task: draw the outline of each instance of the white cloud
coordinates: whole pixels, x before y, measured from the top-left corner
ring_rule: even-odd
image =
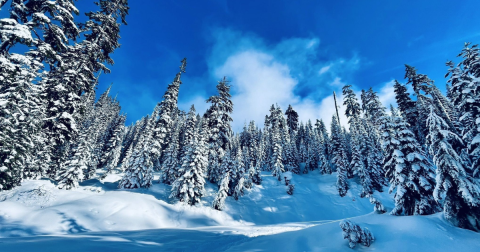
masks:
[[[322,67],[319,72],[319,75],[321,75],[329,71],[331,67],[331,65],[327,65],[327,66]]]
[[[349,59],[340,58],[328,61],[321,61],[319,53],[320,42],[319,38],[295,38],[283,40],[277,44],[269,45],[264,41],[256,36],[226,29],[213,31],[214,43],[208,62],[210,73],[213,78],[219,80],[224,76],[231,81],[232,89],[232,99],[234,104],[233,127],[235,131],[241,130],[244,123],[254,119],[259,126],[263,126],[265,116],[272,104],[278,104],[284,112],[290,103],[298,113],[301,120],[305,122],[309,119],[314,123],[316,119],[323,119],[328,128],[335,110],[332,92],[341,93],[341,89],[348,81],[350,75],[360,67],[360,58],[355,55]],[[340,118],[342,125],[347,126],[343,108],[340,106]],[[197,97],[191,101],[184,104],[195,103],[196,106],[207,97]],[[342,97],[336,97],[341,106]]]
[[[290,76],[290,70],[287,66],[275,61],[271,55],[256,51],[246,51],[231,56],[226,60],[224,64],[216,69],[215,74],[216,77],[227,76],[231,80],[233,97],[234,109],[233,117],[236,128],[241,127],[245,121],[254,120],[262,126],[263,120],[271,105],[277,103],[284,109],[290,103],[296,103],[300,98],[292,93],[298,82]]]
[[[378,93],[379,98],[382,104],[388,109],[390,108],[390,105],[393,105],[394,107],[398,106],[396,104],[394,89],[394,84],[395,84],[394,80],[391,80],[383,85]]]

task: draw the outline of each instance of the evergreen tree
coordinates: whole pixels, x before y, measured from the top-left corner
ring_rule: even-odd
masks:
[[[228,196],[230,177],[229,179],[230,173],[228,172],[226,173],[225,173],[220,183],[219,189],[214,200],[212,205],[214,209],[218,210],[220,211],[224,209],[225,205],[225,200]]]
[[[363,229],[361,227],[354,223],[348,220],[343,220],[345,221],[340,222],[340,226],[343,232],[343,235],[344,239],[348,239],[350,248],[354,248],[358,242],[365,246],[369,247],[371,244],[375,239],[373,235],[367,228]]]
[[[186,150],[185,154],[182,159],[182,165],[179,171],[180,176],[173,182],[170,196],[178,199],[179,201],[184,202],[190,205],[194,205],[201,202],[201,198],[204,194],[205,173],[208,163],[206,153],[206,147],[203,136],[199,136],[196,130],[194,129],[188,143],[185,148]]]
[[[422,134],[417,127],[418,112],[416,108],[416,102],[411,99],[406,86],[401,84],[395,79],[394,89],[396,101],[398,105],[398,108],[402,115],[410,126],[410,130],[414,133],[417,140],[421,138]]]
[[[433,170],[432,166],[427,159],[422,149],[416,140],[414,134],[408,129],[408,125],[402,117],[394,116],[393,126],[390,132],[383,132],[388,134],[393,132],[395,141],[388,147],[394,149],[390,160],[386,160],[386,173],[391,185],[389,193],[395,191],[395,207],[390,214],[396,215],[426,215],[434,213],[438,211],[438,206],[433,197],[434,180],[432,172]]]
[[[125,173],[121,180],[119,184],[119,188],[125,189],[144,188],[148,188],[152,185],[153,177],[153,164],[151,160],[151,152],[153,129],[154,120],[156,117],[155,112],[154,115],[147,120],[145,129],[140,134],[138,142],[135,147],[127,162],[126,161]]]
[[[220,169],[221,161],[226,149],[229,148],[230,138],[232,134],[231,126],[230,124],[232,120],[230,115],[233,111],[233,103],[231,99],[229,82],[225,77],[218,83],[217,87],[218,95],[210,97],[207,102],[212,104],[206,112],[204,116],[206,122],[208,126],[209,136],[208,142],[209,146],[209,160],[208,177],[211,182],[219,182],[222,178]]]
[[[82,132],[79,136],[77,143],[72,152],[72,155],[61,168],[56,179],[58,181],[58,187],[61,189],[65,189],[69,190],[78,187],[79,183],[84,180],[84,173],[88,172],[89,168],[92,164],[92,160],[91,155],[92,151],[91,144],[92,140],[88,133],[88,130]]]
[[[354,134],[356,133],[359,134],[360,132],[358,128],[360,124],[361,109],[355,94],[351,88],[351,85],[347,85],[342,88],[344,99],[343,103],[346,109],[344,114],[347,116],[350,127],[350,132]],[[353,139],[353,146],[351,146],[352,152],[357,152],[352,154],[352,160],[350,164],[347,169],[347,177],[351,179],[357,171],[354,169],[362,169],[364,168],[363,164],[359,164],[359,162],[363,162],[362,157],[362,151],[359,146],[354,146],[360,143],[359,139]],[[353,135],[353,138],[359,138],[359,136]],[[365,96],[362,90],[362,98]]]
[[[328,135],[327,129],[323,121],[321,120],[320,119],[318,129],[323,139],[323,145],[321,149],[321,153],[325,160],[324,164],[323,162],[322,165],[322,169],[321,167],[322,174],[331,174],[332,172],[332,161],[331,163],[332,158],[331,155],[332,151],[332,147],[329,134]]]
[[[178,123],[174,126],[174,130],[171,136],[171,138],[168,142],[168,146],[164,152],[164,158],[161,169],[162,173],[161,178],[161,182],[168,184],[172,184],[178,177],[179,168],[182,164],[179,158],[179,131],[180,129]]]
[[[333,156],[332,162],[335,166],[337,171],[337,181],[336,185],[338,190],[341,197],[345,196],[349,188],[347,180],[347,175],[348,163],[344,137],[336,116],[334,114],[332,118],[331,131],[332,150]]]
[[[197,119],[195,113],[195,109],[194,105],[192,105],[186,119],[185,123],[185,127],[183,141],[185,143],[187,143],[184,147],[183,153],[186,153],[187,146],[194,137],[195,132],[197,129],[196,125],[197,123]]]
[[[106,171],[102,177],[105,178],[105,176],[118,166],[121,152],[122,144],[124,136],[124,130],[125,126],[124,125],[126,118],[125,116],[118,116],[112,123],[111,129],[111,133],[101,160],[101,163],[106,166]]]
[[[319,169],[321,174],[329,174],[331,173],[330,164],[327,158],[325,146],[325,140],[323,136],[323,134],[319,133],[318,138],[317,146],[318,152],[317,152],[319,163]]]
[[[23,176],[24,168],[28,159],[33,157],[33,152],[36,142],[34,136],[39,130],[40,119],[42,118],[41,108],[41,104],[38,98],[38,88],[31,83],[36,76],[34,72],[37,68],[34,64],[30,65],[26,65],[30,61],[29,57],[24,57],[20,55],[12,55],[13,58],[6,58],[4,54],[0,54],[0,60],[3,62],[0,65],[0,190],[8,190],[20,184]],[[28,70],[21,70],[25,68]]]
[[[436,174],[436,185],[433,194],[434,198],[439,202],[443,199],[443,203],[444,215],[446,219],[456,226],[480,232],[480,185],[478,181],[473,178],[467,173],[459,155],[455,150],[455,145],[462,144],[460,138],[454,133],[450,131],[448,126],[444,120],[436,114],[434,108],[431,107],[429,116],[427,120],[429,131],[428,140],[430,144],[430,151],[433,157],[434,162],[437,167]]]
[[[367,170],[367,166],[364,162],[364,154],[369,154],[364,152],[364,142],[363,144],[364,137],[363,132],[364,131],[360,130],[361,125],[356,122],[350,125],[351,131],[355,129],[353,136],[352,156],[352,160],[350,164],[351,170],[355,172],[355,174],[359,176],[362,187],[362,191],[360,195],[361,197],[365,197],[367,195],[373,194],[374,189],[372,184],[372,180],[370,176],[370,172]]]
[[[35,178],[46,173],[42,171],[48,166],[47,175],[54,179],[58,168],[62,165],[71,150],[70,146],[75,145],[72,141],[76,139],[84,113],[84,101],[83,96],[90,94],[97,82],[95,75],[101,71],[110,72],[104,63],[113,64],[109,56],[118,46],[120,24],[116,21],[120,19],[122,23],[126,24],[125,19],[129,8],[126,0],[101,0],[95,3],[100,9],[96,12],[85,13],[88,19],[86,23],[75,22],[74,18],[79,12],[72,1],[68,0],[56,1],[39,0],[35,1],[22,1],[12,0],[10,4],[10,18],[0,20],[0,54],[2,58],[1,73],[9,76],[2,76],[2,85],[13,77],[19,81],[27,81],[31,86],[29,91],[42,101],[42,113],[38,113],[36,109],[31,108],[23,117],[27,119],[36,118],[35,127],[40,130],[30,131],[30,138],[36,141],[35,146],[36,151],[35,155],[27,155],[28,164],[24,164],[26,168],[24,176],[28,178]],[[13,47],[16,52],[23,50],[21,46],[27,46],[30,50],[22,55],[8,53]],[[21,76],[13,75],[12,68],[17,72],[21,70]],[[30,106],[34,105],[35,101],[29,100]],[[1,1],[2,6],[8,1]],[[36,35],[34,40],[31,35]],[[15,63],[16,67],[10,68]],[[28,132],[18,127],[23,132]],[[19,51],[17,45],[21,45]],[[81,34],[85,35],[83,40]]]
[[[383,167],[385,173],[385,177],[389,180],[394,177],[394,173],[396,165],[395,156],[394,158],[395,150],[400,149],[399,145],[400,143],[397,139],[396,133],[394,130],[394,126],[395,124],[394,119],[400,116],[397,111],[391,105],[391,116],[386,115],[381,118],[381,124],[379,129],[382,134],[381,143],[382,149],[384,150]]]
[[[456,150],[461,156],[467,172],[471,174],[475,177],[480,177],[480,132],[479,128],[480,122],[480,81],[477,79],[480,78],[480,51],[477,45],[470,46],[470,43],[465,43],[464,47],[458,56],[462,57],[462,61],[456,66],[451,62],[446,63],[450,68],[446,76],[450,75],[448,82],[452,85],[451,90],[452,102],[458,114],[460,127],[459,134],[467,148]]]
[[[410,84],[413,88],[415,95],[417,99],[415,103],[416,106],[417,116],[414,122],[415,123],[415,127],[418,133],[417,138],[418,142],[423,146],[425,145],[427,132],[426,119],[429,114],[429,108],[432,104],[432,99],[427,96],[431,89],[433,85],[433,80],[429,79],[427,75],[422,74],[418,74],[416,69],[413,67],[405,64],[406,68],[405,79],[408,80],[407,84]]]
[[[278,181],[281,181],[282,177],[282,173],[284,172],[284,168],[282,160],[282,147],[280,141],[279,130],[278,128],[274,128],[272,134],[273,156],[272,154],[271,159],[272,175],[278,179]]]
[[[372,184],[377,191],[382,192],[384,186],[388,185],[386,180],[384,176],[385,172],[383,169],[383,152],[379,142],[377,142],[377,135],[376,131],[372,125],[366,120],[364,119],[361,121],[363,125],[360,130],[363,137],[362,144],[363,142],[364,158],[364,162],[366,166],[371,178]]]
[[[354,121],[359,119],[361,115],[361,109],[355,94],[351,88],[351,85],[347,85],[342,88],[344,99],[343,105],[345,106],[345,114],[349,120],[349,124],[350,124]]]
[[[178,112],[178,105],[177,107],[179,88],[182,83],[181,78],[182,73],[185,73],[187,61],[185,57],[181,62],[180,71],[176,75],[173,81],[169,84],[161,102],[157,104],[155,110],[158,111],[158,118],[155,118],[156,120],[154,128],[153,143],[153,148],[156,154],[152,156],[152,160],[156,165],[161,164],[160,159],[162,158],[161,154],[162,150],[166,149],[169,144],[169,140],[173,139],[171,135],[174,128],[175,122],[177,118]]]
[[[385,114],[385,112],[386,108],[381,104],[380,99],[376,92],[370,87],[365,93],[364,95],[362,92],[362,104],[364,111],[365,116],[368,121],[373,125],[374,125],[374,129],[377,130],[379,125],[380,125],[380,118],[382,118]]]
[[[233,169],[231,175],[232,184],[231,187],[231,191],[230,193],[237,201],[240,196],[243,196],[244,192],[245,184],[246,180],[248,180],[248,173],[246,173],[246,167],[244,162],[244,158],[242,148],[238,145],[237,148],[235,156],[233,161],[234,163]]]
[[[291,105],[290,104],[288,108],[285,113],[285,114],[287,117],[287,122],[289,133],[292,137],[294,135],[298,128],[298,113],[293,109]]]
[[[284,148],[288,148],[286,160],[285,165],[287,171],[290,171],[296,174],[299,174],[300,172],[300,168],[298,162],[298,152],[296,149],[296,145],[294,141],[291,141],[290,143],[284,146]]]

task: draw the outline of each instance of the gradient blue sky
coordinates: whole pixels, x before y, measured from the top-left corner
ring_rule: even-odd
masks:
[[[239,129],[246,120],[255,119],[260,126],[270,105],[277,101],[285,110],[290,102],[298,111],[302,119],[324,118],[329,124],[333,110],[331,91],[339,92],[344,84],[352,84],[357,91],[371,86],[380,93],[385,106],[394,101],[392,83],[393,78],[403,82],[404,70],[403,63],[417,67],[418,71],[428,75],[443,89],[445,85],[446,60],[455,60],[465,41],[480,43],[479,16],[480,0],[447,1],[443,0],[429,1],[341,0],[337,1],[299,0],[236,1],[218,0],[195,1],[162,0],[131,0],[127,26],[121,26],[121,47],[114,54],[115,65],[111,67],[112,73],[101,77],[98,93],[102,92],[113,82],[112,95],[117,94],[123,110],[128,116],[128,124],[151,112],[176,74],[181,58],[188,57],[187,73],[182,77],[183,83],[180,89],[179,106],[187,111],[192,102],[202,113],[208,105],[203,102],[207,97],[216,93],[215,84],[224,75],[231,80],[234,106],[235,129]],[[80,11],[85,12],[88,0],[81,0],[78,5]]]

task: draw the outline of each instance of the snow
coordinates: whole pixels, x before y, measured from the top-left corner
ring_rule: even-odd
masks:
[[[0,251],[64,251],[67,246],[69,251],[150,251],[155,248],[165,251],[351,251],[338,223],[345,218],[351,220],[363,228],[368,228],[376,238],[369,248],[359,244],[354,250],[399,251],[450,251],[454,248],[459,251],[475,251],[480,247],[480,234],[451,226],[443,217],[442,213],[426,216],[396,216],[373,213],[373,208],[368,199],[358,197],[361,187],[353,180],[349,181],[351,188],[345,197],[339,197],[335,186],[336,174],[321,175],[314,171],[303,175],[288,174],[296,189],[292,196],[286,194],[286,186],[266,171],[262,173],[263,185],[255,185],[236,201],[231,197],[227,197],[223,211],[216,211],[211,207],[217,188],[214,184],[206,184],[206,195],[199,206],[188,206],[168,198],[171,187],[155,182],[150,189],[121,190],[117,188],[122,174],[111,174],[104,181],[92,180],[81,183],[77,189],[68,191],[57,189],[50,180],[23,181],[22,185],[10,191],[0,192]],[[393,196],[385,191],[373,194],[390,210],[394,207]]]

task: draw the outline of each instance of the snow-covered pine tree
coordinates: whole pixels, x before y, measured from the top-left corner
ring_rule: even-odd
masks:
[[[27,161],[33,158],[33,151],[36,143],[34,135],[38,133],[40,124],[42,117],[41,105],[38,95],[38,87],[31,82],[37,76],[35,72],[39,69],[38,62],[31,57],[14,54],[10,55],[7,51],[0,52],[0,87],[0,190],[8,190],[20,184]],[[9,41],[5,39],[5,28],[1,26],[6,20],[0,20],[0,37],[5,44]]]
[[[384,186],[388,185],[388,184],[384,176],[385,172],[383,168],[383,152],[381,147],[381,143],[377,142],[378,134],[374,127],[370,122],[365,119],[361,119],[362,126],[360,129],[363,139],[362,141],[364,154],[364,162],[366,166],[371,178],[372,184],[377,191],[382,192]]]
[[[362,186],[362,191],[360,195],[362,198],[368,195],[373,194],[374,189],[372,184],[372,180],[370,176],[370,172],[367,170],[368,164],[364,164],[364,155],[368,155],[368,153],[365,153],[364,142],[365,134],[361,124],[357,121],[353,120],[350,125],[350,131],[352,134],[352,160],[350,164],[351,169],[355,174],[359,176],[360,182]]]
[[[297,160],[301,163],[305,163],[307,160],[308,155],[307,151],[307,147],[303,139],[301,139],[299,145],[299,155],[298,153],[299,160]]]
[[[160,181],[166,184],[171,184],[178,178],[178,174],[180,166],[183,165],[180,161],[179,152],[179,136],[180,126],[178,122],[174,125],[174,128],[169,140],[168,141],[168,147],[164,150],[162,166],[161,169],[162,173]]]
[[[373,125],[374,125],[373,130],[377,131],[380,124],[380,118],[384,116],[385,114],[386,108],[381,104],[380,99],[376,92],[370,87],[363,95],[363,89],[362,92],[362,105],[364,108],[364,113],[367,120]]]
[[[182,202],[193,205],[200,203],[202,195],[204,195],[205,173],[208,163],[207,157],[206,155],[207,151],[204,138],[201,133],[200,136],[195,128],[189,134],[189,142],[185,148],[185,153],[181,160],[182,164],[179,170],[180,176],[173,182],[170,197],[175,198]]]
[[[121,180],[119,184],[119,188],[125,189],[144,188],[148,188],[152,185],[153,179],[153,165],[151,156],[152,150],[151,151],[154,120],[156,117],[154,112],[154,116],[148,118],[145,128],[140,134],[138,142],[135,146],[132,153],[126,163],[125,173]]]
[[[119,45],[118,41],[119,25],[117,21],[120,17],[125,25],[125,17],[128,13],[128,3],[124,0],[101,0],[96,3],[100,10],[91,15],[87,13],[89,20],[84,24],[76,23],[74,18],[79,12],[72,1],[16,1],[10,1],[10,18],[0,20],[0,34],[1,38],[0,54],[8,58],[15,55],[7,52],[19,44],[29,47],[29,51],[23,55],[32,58],[28,61],[36,66],[36,71],[35,89],[40,87],[44,115],[37,119],[42,130],[32,135],[32,138],[43,142],[36,143],[36,147],[42,149],[31,159],[30,164],[41,162],[49,166],[48,175],[53,179],[58,168],[63,162],[70,148],[70,141],[75,138],[84,112],[81,96],[89,94],[96,82],[95,74],[100,71],[109,72],[104,63],[113,64],[112,60],[105,60]],[[39,177],[39,166],[27,165],[26,177]],[[14,56],[18,60],[23,60],[27,58]],[[22,67],[25,75],[29,68]],[[81,41],[81,33],[85,34],[85,39]],[[8,1],[2,1],[2,6]],[[25,48],[18,48],[20,52]],[[34,40],[31,35],[36,35]],[[90,24],[96,24],[95,28]]]
[[[243,151],[242,163],[243,162],[245,166],[245,173],[244,178],[245,176],[244,183],[244,188],[248,189],[252,188],[253,184],[253,176],[255,176],[255,167],[253,166],[253,162],[250,160],[248,152],[248,149],[247,149]]]
[[[277,107],[278,113],[277,111],[277,116],[280,117],[279,124],[281,136],[282,154],[282,161],[284,166],[284,170],[291,171],[295,173],[299,173],[299,167],[297,155],[298,151],[296,149],[296,145],[292,138],[294,139],[294,133],[289,133],[289,129],[287,123],[287,122],[281,113],[280,107]]]
[[[291,105],[290,104],[288,108],[285,113],[285,114],[287,117],[287,124],[290,136],[293,136],[296,132],[298,128],[298,113],[293,109]]]
[[[417,140],[421,138],[422,134],[418,128],[417,125],[418,112],[416,106],[416,102],[411,99],[410,95],[407,91],[407,86],[403,85],[396,80],[395,79],[394,89],[396,101],[398,105],[398,109],[401,114],[405,119],[409,125],[409,129],[414,133]]]
[[[395,207],[390,213],[394,215],[426,215],[434,213],[438,211],[438,205],[433,198],[434,180],[433,169],[425,155],[423,150],[415,138],[415,135],[408,128],[407,122],[401,116],[393,116],[393,126],[390,132],[383,133],[394,133],[394,141],[387,148],[394,148],[389,160],[385,160],[386,168],[386,174],[390,182],[390,193],[395,192]],[[384,139],[387,140],[387,135]]]
[[[196,129],[197,130],[198,130],[196,126],[197,122],[197,118],[195,113],[196,113],[194,105],[192,105],[189,112],[188,112],[184,127],[185,129],[183,134],[184,136],[182,140],[185,144],[182,152],[186,154],[187,146],[194,137]]]
[[[381,118],[381,124],[379,127],[381,134],[381,145],[384,152],[383,167],[387,180],[390,181],[390,179],[394,177],[394,173],[396,165],[396,160],[394,156],[396,150],[400,148],[399,146],[400,142],[397,139],[396,133],[394,130],[395,120],[394,118],[401,116],[396,109],[391,106],[391,116],[386,115]]]
[[[78,187],[79,183],[83,181],[85,177],[84,173],[88,171],[90,166],[92,166],[92,138],[88,129],[88,128],[81,131],[77,138],[75,145],[71,152],[71,156],[67,160],[61,167],[58,172],[56,180],[58,181],[58,188],[63,189],[69,190]]]
[[[342,127],[342,133],[344,137],[344,144],[346,152],[348,162],[351,162],[352,154],[352,137],[351,133],[347,131],[345,127]],[[353,174],[352,172],[347,170],[348,178],[350,178],[354,175]]]
[[[318,126],[318,130],[322,137],[323,142],[320,144],[324,145],[319,149],[321,150],[320,154],[324,156],[325,161],[322,165],[321,170],[322,174],[330,174],[332,173],[332,169],[331,156],[332,147],[329,135],[327,131],[327,129],[323,121],[324,120],[319,120]]]
[[[286,170],[289,171],[294,172],[292,173],[298,174],[300,173],[300,169],[298,161],[298,152],[296,149],[296,145],[294,141],[289,141],[291,142],[284,146],[284,148],[288,148],[285,165]]]
[[[345,107],[345,115],[347,116],[350,127],[350,132],[352,135],[352,150],[352,160],[348,166],[347,173],[347,177],[351,178],[358,172],[353,169],[362,169],[364,168],[363,164],[358,163],[363,162],[362,158],[362,151],[360,146],[355,146],[355,144],[359,144],[362,142],[359,138],[360,131],[358,127],[360,127],[360,122],[361,110],[360,105],[355,94],[351,88],[351,85],[347,85],[342,88],[344,99],[343,104]],[[364,96],[363,89],[362,91],[362,99]]]
[[[322,134],[319,131],[317,138],[318,138],[317,145],[317,150],[318,150],[316,154],[319,157],[317,157],[319,164],[319,170],[321,174],[327,174],[331,173],[330,166],[330,165],[326,156],[325,143],[325,141]]]
[[[109,128],[111,129],[111,133],[105,149],[102,156],[101,163],[105,165],[106,169],[105,173],[103,174],[102,178],[104,178],[114,169],[118,166],[121,152],[122,144],[124,136],[125,128],[124,124],[127,116],[121,115],[115,118],[112,122],[112,124]]]
[[[349,188],[347,180],[347,172],[348,166],[347,153],[346,153],[344,136],[337,119],[336,115],[333,115],[332,119],[331,130],[332,152],[333,155],[332,162],[335,165],[337,173],[337,181],[336,185],[340,196],[343,197],[346,195]]]
[[[437,167],[436,174],[436,185],[432,196],[439,202],[443,201],[444,217],[455,226],[480,232],[480,183],[467,173],[459,155],[455,150],[455,145],[462,144],[460,138],[454,133],[450,131],[448,126],[444,120],[436,114],[435,110],[432,105],[430,109],[430,114],[427,120],[429,129],[428,140],[430,146],[429,150]]]
[[[94,76],[101,71],[107,73],[111,71],[105,65],[115,63],[109,56],[120,46],[119,42],[120,22],[126,25],[125,17],[128,13],[128,2],[124,0],[101,0],[95,3],[99,7],[98,11],[85,13],[88,18],[86,23],[80,25],[81,29],[77,29],[72,13],[79,13],[71,1],[56,1],[54,10],[50,4],[44,9],[49,18],[42,15],[40,27],[44,35],[44,40],[37,45],[42,45],[41,54],[48,54],[46,62],[50,65],[50,70],[39,83],[44,86],[42,96],[46,104],[46,120],[44,120],[43,129],[51,143],[54,159],[49,172],[50,176],[55,176],[56,171],[63,162],[63,158],[68,150],[69,141],[78,133],[78,122],[82,115],[81,95],[92,89],[92,85],[96,85],[98,77]],[[85,40],[68,45],[70,41],[76,41],[81,32],[85,34]],[[49,20],[60,20],[61,28]],[[35,4],[42,5],[43,1],[36,1],[32,8]],[[43,9],[39,5],[34,8]]]
[[[120,113],[121,108],[118,101],[109,96],[110,86],[100,97],[98,101],[95,104],[91,118],[85,120],[84,125],[81,125],[80,131],[84,130],[88,130],[89,134],[91,148],[91,161],[89,161],[88,171],[84,173],[86,180],[91,178],[95,175],[97,168],[107,168],[109,159],[108,157],[112,154],[115,147],[112,143],[111,140],[119,144],[123,139],[115,140],[111,138],[116,138],[115,134],[122,134],[116,137],[123,138],[123,130],[125,118]],[[124,120],[119,122],[115,120]],[[118,127],[117,131],[114,127]]]
[[[44,90],[43,80],[39,78],[44,78],[47,73],[44,69],[44,62],[54,65],[61,59],[60,54],[66,50],[66,39],[75,39],[78,35],[78,30],[73,20],[72,12],[76,10],[71,2],[65,3],[60,3],[54,2],[49,5],[49,11],[45,8],[38,8],[43,4],[39,1],[33,2],[26,5],[23,1],[10,1],[10,18],[5,18],[0,20],[0,53],[2,61],[1,71],[2,75],[1,86],[5,88],[10,88],[12,92],[20,86],[30,85],[36,89],[42,87],[34,92],[30,91],[27,92],[32,94]],[[12,164],[22,162],[19,156],[24,155],[28,153],[25,143],[25,139],[19,139],[18,143],[14,146],[8,143],[9,138],[13,138],[14,136],[6,137],[5,147],[10,145],[10,150],[4,150],[4,153],[14,150],[21,146],[23,150],[11,156]],[[31,120],[33,114],[28,113],[28,109],[21,113],[15,113],[15,115],[20,116],[19,126],[15,131],[26,133],[22,128],[25,124],[24,119]],[[51,22],[49,13],[55,13],[57,20],[64,21],[55,23]],[[10,53],[10,50],[19,52],[24,50],[22,46],[28,47],[29,51],[23,54]],[[41,126],[49,117],[42,116],[41,120],[36,127]],[[18,90],[17,99],[25,95],[25,91]],[[73,26],[69,28],[65,27],[64,24],[72,21]],[[0,166],[3,170],[8,169],[0,159]],[[31,38],[34,33],[45,35],[41,37]],[[35,139],[34,135],[30,133],[28,142]],[[34,85],[32,79],[38,77],[36,81],[40,85]],[[11,126],[1,125],[7,132]],[[4,98],[12,99],[14,95],[8,95]],[[12,103],[10,102],[4,107],[10,107]],[[11,171],[11,174],[17,174],[17,171]],[[59,9],[63,9],[61,13],[57,13]],[[21,99],[27,101],[26,96]],[[42,108],[42,112],[49,112]],[[42,139],[50,139],[47,137],[42,137]],[[71,101],[75,98],[72,94]],[[69,76],[65,76],[66,82]],[[11,122],[12,118],[6,119]],[[29,106],[34,106],[32,102]],[[50,152],[47,156],[51,157]],[[21,171],[19,178],[21,180]],[[28,158],[28,155],[23,157]],[[5,0],[2,5],[6,3]]]
[[[104,149],[108,132],[108,128],[110,121],[114,118],[111,118],[113,106],[113,101],[110,95],[111,86],[109,86],[104,93],[101,94],[99,99],[95,104],[94,108],[92,121],[93,121],[91,125],[90,134],[93,134],[93,138],[92,147],[93,153],[91,153],[93,161],[92,174],[96,168],[102,166],[101,161],[103,149]]]
[[[305,142],[305,127],[303,122],[300,122],[297,133],[295,137],[296,144],[299,151],[299,155],[301,155],[300,153],[301,147],[300,145],[302,141]],[[302,157],[299,156],[299,162],[304,162],[306,161],[302,161]],[[305,147],[305,151],[306,153],[306,149]],[[305,157],[306,159],[306,156]]]
[[[212,204],[213,208],[220,211],[224,209],[225,205],[225,201],[228,196],[230,177],[229,179],[230,173],[228,172],[224,174],[222,179],[220,180],[220,184],[219,189]]]
[[[125,174],[119,184],[119,188],[126,189],[144,188],[148,188],[152,185],[153,177],[153,165],[150,158],[149,153],[149,137],[147,134],[140,136],[140,141],[134,150],[130,158],[127,163],[127,166],[125,170]]]
[[[180,70],[176,75],[173,81],[169,84],[161,102],[157,104],[155,111],[159,111],[158,112],[154,128],[153,139],[153,147],[156,154],[152,156],[152,160],[154,163],[161,164],[162,155],[161,154],[169,145],[169,140],[173,139],[171,135],[175,127],[175,121],[177,117],[178,113],[178,105],[177,107],[178,100],[179,88],[182,83],[181,78],[182,73],[185,73],[186,69],[187,61],[185,57],[181,62]]]
[[[129,126],[133,128],[129,129],[129,136],[128,133],[124,141],[122,149],[122,154],[120,158],[121,168],[123,171],[126,169],[127,163],[133,151],[139,140],[139,138],[141,134],[144,130],[145,129],[150,117],[148,115],[137,121],[133,126]]]
[[[270,161],[269,157],[271,157],[272,149],[272,147],[270,143],[270,133],[267,126],[266,122],[265,125],[260,144],[259,143],[260,148],[259,152],[260,168],[263,171],[269,171],[271,170],[270,165]]]
[[[477,45],[472,45],[466,42],[464,47],[458,56],[462,56],[462,61],[457,66],[449,81],[452,85],[451,93],[454,98],[452,101],[455,107],[458,112],[461,125],[461,136],[468,150],[469,158],[472,162],[471,166],[464,161],[466,167],[474,177],[480,177],[480,91],[480,51]],[[464,153],[460,153],[461,157],[466,156]],[[450,63],[451,68],[454,66]],[[468,158],[461,158],[464,160]]]
[[[248,173],[246,173],[246,167],[244,161],[242,148],[238,145],[235,153],[234,160],[233,159],[234,164],[231,175],[232,173],[231,181],[232,179],[231,193],[230,193],[237,201],[240,196],[243,196],[244,192],[245,184],[246,180],[248,180]]]
[[[306,125],[306,132],[307,152],[307,157],[306,166],[308,170],[312,171],[318,168],[319,164],[318,156],[317,141],[318,141],[316,137],[315,131],[310,120],[309,119]]]
[[[219,182],[222,178],[222,174],[220,169],[221,161],[226,149],[230,147],[230,138],[232,134],[231,125],[230,126],[232,119],[230,115],[233,111],[233,103],[231,100],[229,81],[224,77],[220,82],[219,80],[217,87],[218,95],[210,97],[207,102],[212,104],[206,112],[204,116],[206,122],[208,126],[209,137],[208,141],[209,147],[209,154],[208,179],[213,182]]]
[[[426,119],[429,114],[429,108],[432,104],[432,99],[429,97],[427,95],[433,85],[433,80],[429,79],[427,75],[422,74],[418,74],[416,68],[408,65],[405,65],[406,69],[405,75],[405,79],[408,79],[407,84],[412,85],[414,91],[417,98],[416,103],[415,101],[416,110],[418,114],[414,121],[415,127],[418,131],[417,140],[421,146],[425,146],[427,131],[426,123]]]
[[[361,227],[354,223],[348,220],[344,220],[340,222],[340,227],[341,227],[344,239],[348,239],[350,248],[354,248],[358,243],[364,244],[362,245],[369,247],[371,244],[375,239],[373,235],[367,228],[363,229]]]
[[[248,131],[250,136],[249,140],[247,144],[248,155],[253,166],[257,166],[259,146],[260,144],[260,138],[259,131],[253,120],[249,122]]]
[[[271,159],[272,175],[278,179],[278,181],[282,181],[282,173],[284,172],[284,168],[282,160],[282,148],[279,130],[278,128],[274,128],[271,136],[273,148],[273,154],[271,157]]]
[[[347,85],[342,88],[344,99],[343,105],[345,106],[345,114],[349,120],[349,123],[359,119],[361,115],[361,109],[355,94],[351,88],[351,85]]]

